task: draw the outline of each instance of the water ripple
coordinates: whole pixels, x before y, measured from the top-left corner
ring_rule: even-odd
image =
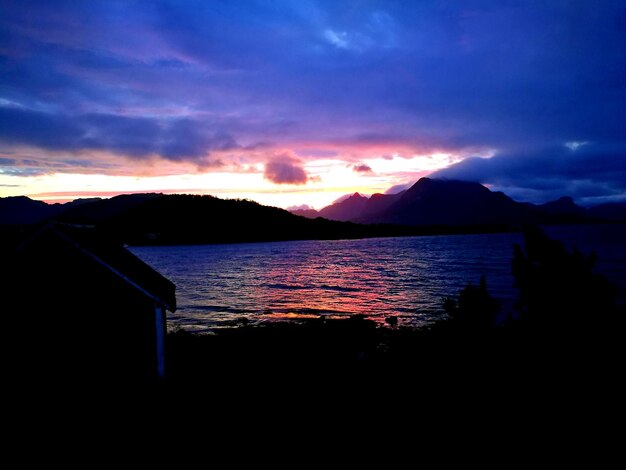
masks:
[[[486,276],[490,291],[507,306],[512,305],[515,294],[510,268],[513,244],[521,242],[521,234],[490,234],[482,235],[443,236],[327,241],[305,241],[247,244],[132,248],[133,252],[176,284],[179,309],[173,314],[168,314],[169,325],[199,330],[232,323],[246,317],[253,321],[283,316],[290,317],[320,315],[339,316],[362,314],[382,322],[389,315],[396,315],[403,324],[422,325],[442,315],[441,303],[444,296],[454,295],[469,282],[478,283],[482,275]],[[587,234],[584,242],[600,254],[599,263],[615,280],[626,278],[626,264],[618,261],[626,259],[626,231],[622,225],[621,236],[614,236],[614,243],[606,243],[607,237],[595,239]],[[572,229],[564,234],[574,240]]]

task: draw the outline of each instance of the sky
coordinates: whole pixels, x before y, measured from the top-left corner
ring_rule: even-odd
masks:
[[[115,1],[0,1],[0,196],[24,195],[51,202],[132,192],[194,193],[248,199],[281,207],[308,205],[319,209],[347,193],[400,191],[424,176],[477,181],[521,201],[544,202],[569,194],[582,206],[626,199],[626,2],[606,0],[485,1],[397,0]]]

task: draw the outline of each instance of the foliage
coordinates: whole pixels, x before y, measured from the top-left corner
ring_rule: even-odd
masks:
[[[500,305],[497,299],[492,298],[487,289],[486,280],[482,275],[479,286],[475,286],[470,283],[460,292],[458,300],[451,298],[444,298],[444,308],[452,320],[463,326],[470,328],[487,328],[493,326],[495,323],[496,316],[500,309]]]
[[[537,331],[565,331],[606,328],[616,317],[615,288],[605,277],[594,272],[596,254],[584,255],[576,249],[569,252],[561,242],[551,239],[535,226],[524,231],[524,248],[515,244],[512,265],[515,287],[520,290],[515,309],[523,324]],[[499,310],[499,303],[489,295],[484,275],[477,287],[469,283],[460,293],[458,298],[444,298],[444,309],[456,325],[469,329],[486,328],[493,326]]]
[[[516,286],[519,290],[519,297],[516,306],[521,318],[531,323],[541,323],[543,327],[582,326],[605,319],[615,308],[615,288],[604,277],[593,272],[596,259],[595,254],[585,256],[576,249],[570,253],[561,242],[549,238],[538,228],[530,228],[525,231],[525,248],[515,244],[512,268]]]

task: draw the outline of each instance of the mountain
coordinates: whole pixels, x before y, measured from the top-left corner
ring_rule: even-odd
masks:
[[[76,207],[80,206],[94,202],[102,201],[103,199],[99,197],[94,197],[92,198],[81,198],[62,204],[62,212],[65,212]]]
[[[553,223],[575,223],[583,221],[591,221],[593,217],[588,210],[577,205],[571,197],[562,197],[557,200],[536,206],[543,212],[551,216],[553,220]]]
[[[357,192],[343,200],[326,207],[319,211],[319,215],[332,220],[347,221],[353,219],[355,214],[361,214],[365,209],[368,203],[368,198],[361,195]]]
[[[53,218],[55,218],[69,210],[94,201],[100,198],[83,199],[79,199],[63,204],[56,203],[51,205],[41,201],[31,199],[25,196],[10,197],[0,198],[0,225],[25,225],[37,223]]]
[[[375,194],[368,198],[357,193],[339,202],[326,207],[319,211],[319,215],[332,220],[349,221],[354,221],[367,218],[379,213],[387,209],[400,198],[403,193],[393,195]]]
[[[582,222],[587,220],[586,210],[576,205],[572,199],[567,197],[539,206],[517,202],[500,192],[493,192],[479,183],[460,181],[422,178],[406,191],[393,195],[374,194],[369,199],[356,193],[343,201],[329,206],[319,211],[319,215],[335,220],[345,220],[360,223],[385,223],[418,226],[443,226],[514,225],[529,223],[563,223]]]
[[[127,211],[142,204],[146,201],[162,197],[163,195],[159,193],[140,193],[136,194],[123,194],[107,199],[98,198],[82,200],[83,202],[77,205],[70,203],[66,204],[67,208],[57,217],[57,220],[75,223],[92,224],[115,217],[119,217]]]
[[[167,195],[150,193],[125,195],[99,200],[73,207],[55,217],[54,220],[65,223],[93,225],[109,238],[118,242],[137,245],[159,244],[163,245],[250,242],[307,239],[332,239],[417,234],[407,227],[367,226],[318,218],[314,220],[294,215],[285,210],[262,205],[252,201],[222,199],[210,196],[188,195]]]
[[[394,223],[406,225],[482,225],[536,223],[545,221],[540,211],[532,206],[518,203],[500,192],[493,192],[479,183],[422,178],[405,192],[398,201],[385,210],[373,216],[362,218],[358,221]]]
[[[383,194],[377,193],[372,195],[369,200],[369,206],[365,212],[364,211],[363,217],[368,217],[386,210],[402,198],[402,197],[406,192],[406,190],[395,194]]]
[[[37,223],[44,220],[57,215],[62,211],[62,206],[59,204],[50,205],[44,202],[31,199],[25,196],[0,198],[0,224],[5,225],[20,225]]]
[[[368,198],[357,193],[312,215],[317,218],[305,218],[280,209],[245,200],[225,200],[210,196],[149,194],[120,195],[109,199],[88,199],[50,205],[24,197],[0,198],[0,229],[8,228],[50,220],[64,223],[93,225],[118,241],[131,244],[194,244],[283,240],[357,238],[447,233],[462,233],[508,229],[527,223],[553,224],[609,220],[626,222],[626,204],[607,204],[587,210],[576,206],[571,198],[564,198],[539,206],[516,202],[502,193],[492,191],[477,183],[422,178],[406,191],[393,195],[376,194]],[[328,220],[331,216],[341,218],[350,222]]]
[[[542,211],[550,214],[559,215],[574,215],[578,216],[585,215],[586,211],[585,209],[575,204],[574,200],[570,197],[562,197],[557,200],[553,201],[543,204],[536,206]]]
[[[314,209],[292,209],[288,211],[295,215],[311,219],[316,219],[314,218],[320,217],[320,215],[318,211]]]
[[[423,233],[409,227],[378,225],[368,226],[319,218],[313,220],[294,215],[285,210],[245,200],[225,200],[210,196],[186,195],[167,195],[150,193],[122,195],[107,199],[77,200],[71,203],[50,205],[24,197],[0,198],[0,239],[9,239],[26,225],[46,222],[86,225],[93,225],[104,235],[121,243],[134,244],[196,244],[271,241],[307,239],[336,239],[415,235]]]

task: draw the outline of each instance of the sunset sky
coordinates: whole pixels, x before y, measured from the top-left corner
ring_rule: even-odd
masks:
[[[427,175],[478,181],[521,201],[542,202],[567,194],[583,205],[626,199],[626,2],[605,0],[487,1],[400,0],[116,1],[0,1],[0,196],[27,195],[38,200],[57,201],[130,192],[186,192],[255,200],[282,208],[307,204],[319,209],[346,193],[395,191]]]

